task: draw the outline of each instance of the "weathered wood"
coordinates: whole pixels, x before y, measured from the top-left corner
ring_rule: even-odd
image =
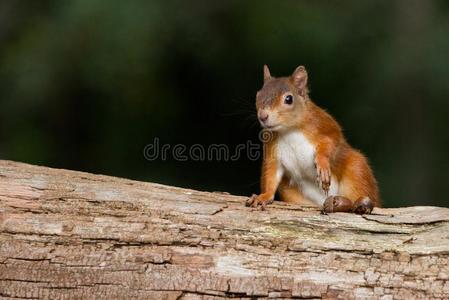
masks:
[[[449,298],[449,208],[415,207],[392,209],[374,209],[374,215],[363,216],[341,213],[322,216],[316,208],[295,206],[278,203],[270,206],[267,212],[244,207],[245,197],[203,192],[86,173],[33,166],[0,160],[0,296],[7,298],[88,298],[201,299],[269,297],[273,298],[410,299]]]

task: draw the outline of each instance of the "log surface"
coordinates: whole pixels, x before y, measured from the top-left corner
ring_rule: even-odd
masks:
[[[449,299],[449,208],[413,207],[390,209],[375,209],[374,214],[361,216],[343,213],[323,215],[315,208],[290,205],[277,202],[264,211],[244,207],[246,198],[219,193],[211,193],[79,172],[41,167],[0,160],[0,298],[55,299],[65,298],[90,299],[219,299],[223,298],[392,299]]]

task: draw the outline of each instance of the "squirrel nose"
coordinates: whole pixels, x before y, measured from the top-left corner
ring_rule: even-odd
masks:
[[[267,121],[269,117],[269,114],[264,110],[260,110],[258,116],[260,121],[263,122]]]

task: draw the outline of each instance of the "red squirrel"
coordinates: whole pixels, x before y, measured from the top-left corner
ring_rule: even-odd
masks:
[[[337,121],[328,113],[316,105],[309,97],[308,82],[308,75],[304,66],[297,67],[291,76],[275,78],[271,75],[268,67],[264,64],[264,81],[262,89],[257,92],[256,99],[257,116],[263,130],[268,130],[270,137],[264,144],[264,155],[261,179],[261,194],[252,196],[247,202],[247,206],[256,207],[260,204],[264,210],[266,205],[272,202],[277,190],[282,201],[303,204],[324,206],[324,212],[343,211],[350,211],[358,213],[370,213],[373,206],[381,207],[377,183],[366,157],[348,144]],[[368,208],[364,206],[367,202]]]

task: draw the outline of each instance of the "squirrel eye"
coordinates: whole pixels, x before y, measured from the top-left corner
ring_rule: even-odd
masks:
[[[293,96],[291,95],[286,95],[284,99],[284,103],[288,105],[291,105],[293,102]]]

